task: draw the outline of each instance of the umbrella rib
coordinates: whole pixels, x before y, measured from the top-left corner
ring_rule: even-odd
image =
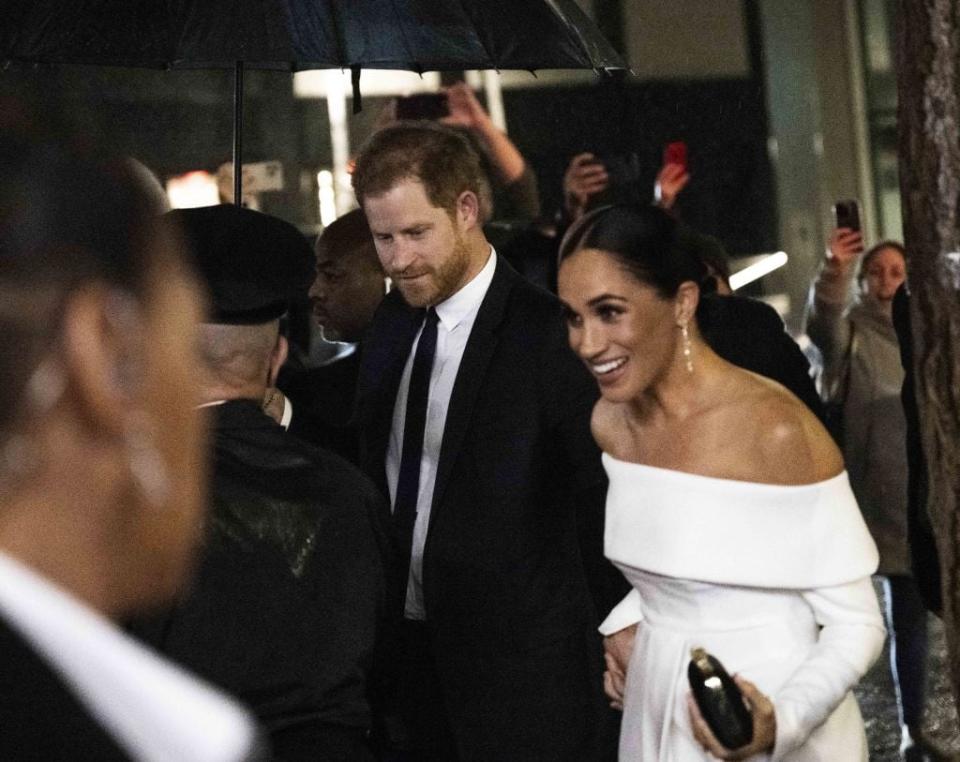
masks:
[[[401,12],[397,7],[396,0],[390,0],[390,4],[393,9],[395,18],[397,19],[397,28],[399,29],[405,50],[404,58],[415,64],[416,68],[412,69],[422,76],[423,72],[423,68],[419,61],[416,61],[412,48],[408,40],[403,23],[406,14]]]
[[[330,13],[333,18],[334,37],[338,50],[338,62],[342,68],[346,66],[350,66],[351,62],[347,60],[347,49],[341,24],[341,18],[337,2],[331,2],[329,5]]]
[[[499,60],[495,60],[495,58],[492,54],[481,34],[477,31],[477,38],[485,53],[488,60],[492,65],[492,68],[498,72],[500,71],[500,65]],[[465,0],[457,0],[460,6],[464,15],[472,20],[472,15],[467,11]]]

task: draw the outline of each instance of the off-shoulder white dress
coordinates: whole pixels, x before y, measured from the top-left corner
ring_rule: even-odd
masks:
[[[704,646],[733,673],[741,673],[774,701],[778,729],[773,754],[755,756],[756,760],[855,762],[868,759],[863,722],[851,689],[880,654],[885,632],[870,576],[877,566],[877,551],[860,515],[845,472],[824,482],[795,486],[770,485],[713,478],[622,461],[603,455],[609,478],[604,551],[635,588],[600,627],[606,635],[639,621],[635,646],[628,670],[619,759],[647,762],[689,762],[712,759],[693,739],[685,697],[689,691],[686,672],[691,647]]]

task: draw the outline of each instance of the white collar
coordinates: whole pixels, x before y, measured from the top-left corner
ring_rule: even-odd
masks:
[[[465,318],[476,314],[492,281],[496,266],[497,258],[495,251],[491,245],[488,258],[484,266],[476,276],[458,291],[435,307],[439,320],[448,332],[452,332]]]
[[[255,731],[247,713],[226,696],[136,642],[99,613],[6,553],[0,552],[0,614],[59,675],[84,706],[131,757],[146,762],[232,762],[246,758],[254,744]]]

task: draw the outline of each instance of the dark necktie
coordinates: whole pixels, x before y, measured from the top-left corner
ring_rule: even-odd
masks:
[[[398,545],[398,561],[402,570],[401,580],[405,590],[412,548],[413,531],[416,519],[424,435],[431,374],[436,349],[438,316],[433,308],[428,308],[414,358],[407,396],[401,459],[394,504],[393,519]]]

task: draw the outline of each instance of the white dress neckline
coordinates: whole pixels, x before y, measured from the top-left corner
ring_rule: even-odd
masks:
[[[605,531],[605,553],[613,563],[657,574],[721,584],[794,589],[843,584],[872,574],[877,569],[877,552],[854,497],[845,471],[825,481],[800,485],[765,484],[712,477],[619,460],[605,453],[602,461],[609,476]]]
[[[713,476],[652,465],[620,459],[604,451],[602,455],[603,460],[626,467],[634,467],[647,470],[652,473],[658,473],[667,478],[688,478],[710,482],[716,485],[726,485],[732,488],[736,487],[765,488],[792,490],[819,489],[827,487],[834,482],[842,482],[848,474],[844,469],[834,476],[820,481],[800,484],[783,484],[753,481]]]

